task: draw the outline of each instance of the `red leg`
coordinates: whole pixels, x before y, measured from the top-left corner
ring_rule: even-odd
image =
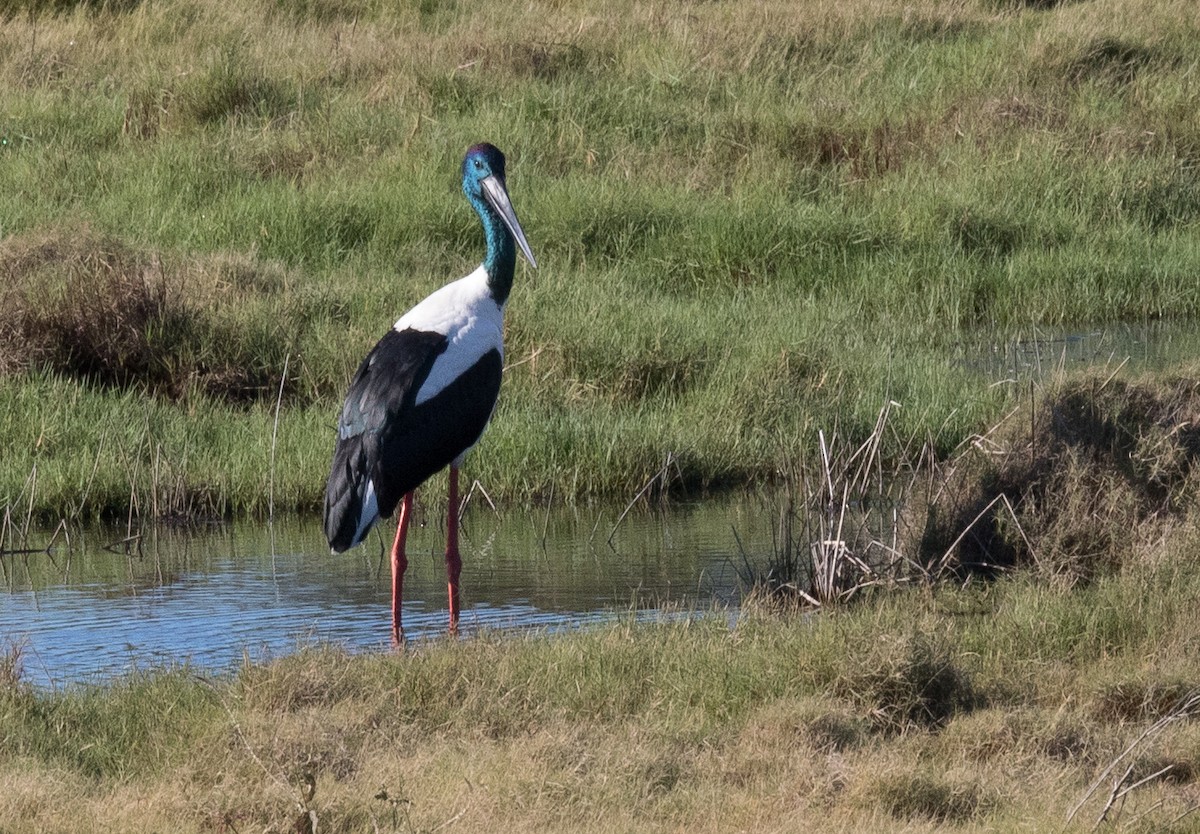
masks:
[[[457,632],[460,608],[459,581],[461,570],[461,559],[458,543],[458,522],[459,508],[458,485],[458,468],[451,465],[449,472],[447,531],[446,565],[447,569],[450,618],[449,628],[452,633]]]
[[[403,577],[407,567],[407,561],[405,549],[408,526],[411,518],[413,499],[413,493],[409,492],[403,498],[397,526],[397,530],[391,554],[392,580],[392,645],[400,645],[404,639],[401,616]]]

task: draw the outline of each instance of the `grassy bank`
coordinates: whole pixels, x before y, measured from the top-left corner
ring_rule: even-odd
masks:
[[[89,685],[32,687],[20,645],[9,644],[0,661],[0,813],[5,832],[95,830],[418,832],[457,828],[526,831],[1094,831],[1181,832],[1193,830],[1200,811],[1200,658],[1194,649],[1200,556],[1197,516],[1200,392],[1194,371],[1124,380],[1104,377],[1065,380],[1052,394],[1032,399],[947,461],[926,461],[901,503],[881,507],[900,532],[883,537],[853,494],[836,516],[863,516],[840,527],[800,530],[803,518],[831,513],[826,489],[839,491],[871,466],[834,450],[811,505],[800,501],[780,553],[803,560],[834,544],[827,582],[808,564],[774,565],[732,625],[726,611],[706,619],[627,622],[552,635],[489,633],[412,645],[401,658],[318,646],[221,676],[184,668],[149,670]],[[800,615],[798,587],[819,598],[820,612]]]
[[[1200,591],[1195,530],[1176,545],[1170,565],[1134,568],[1071,591],[1021,577],[966,591],[910,591],[809,621],[748,614],[730,631],[722,620],[686,624],[620,625],[553,637],[490,637],[417,646],[403,660],[314,649],[215,681],[183,670],[146,672],[100,686],[52,693],[28,689],[19,678],[19,654],[0,665],[0,813],[9,832],[90,830],[285,831],[311,811],[321,831],[728,831],[732,830],[1089,831],[1103,813],[1106,831],[1194,831],[1200,739],[1188,700],[1200,684],[1194,641],[1194,600]]]
[[[0,469],[0,505],[60,516],[172,511],[222,513],[317,507],[332,439],[333,416],[356,362],[397,315],[433,288],[475,266],[482,242],[455,182],[462,149],[486,137],[510,153],[510,187],[543,269],[519,273],[508,314],[507,382],[494,425],[470,465],[493,497],[514,502],[633,494],[673,454],[678,485],[693,489],[766,481],[813,448],[816,427],[865,438],[882,403],[900,402],[885,457],[925,439],[941,454],[1004,412],[1010,395],[952,363],[958,344],[976,328],[1195,315],[1200,309],[1200,113],[1194,48],[1200,27],[1189,3],[890,2],[665,5],[634,2],[537,4],[196,2],[0,3],[0,427],[7,443]]]

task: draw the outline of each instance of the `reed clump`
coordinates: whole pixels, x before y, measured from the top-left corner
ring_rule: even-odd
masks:
[[[988,431],[969,437],[958,452],[943,460],[927,441],[897,444],[891,419],[898,404],[890,403],[879,412],[874,429],[858,447],[850,447],[837,431],[819,432],[816,467],[803,462],[787,472],[779,503],[775,547],[767,559],[742,561],[742,577],[748,604],[789,611],[794,608],[823,608],[870,596],[875,590],[996,576],[1015,569],[1027,569],[1043,580],[1068,587],[1162,559],[1162,542],[1192,529],[1194,505],[1200,500],[1200,386],[1188,370],[1125,377],[1118,372],[1058,377],[1031,387],[1027,396]],[[885,466],[879,454],[888,434],[893,443],[907,449],[905,463]]]

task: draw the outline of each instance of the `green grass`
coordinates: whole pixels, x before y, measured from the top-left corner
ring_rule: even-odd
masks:
[[[0,276],[0,426],[10,443],[0,468],[0,504],[52,518],[158,511],[260,513],[267,508],[275,396],[287,365],[275,456],[275,507],[306,512],[319,507],[335,412],[355,364],[392,320],[429,291],[477,264],[483,241],[455,181],[464,147],[488,138],[510,155],[510,188],[542,268],[520,270],[507,315],[507,378],[496,420],[469,465],[495,499],[515,502],[631,496],[673,454],[689,492],[769,481],[814,447],[816,428],[863,440],[884,402],[900,402],[884,458],[898,462],[918,437],[943,455],[1008,409],[1008,394],[952,364],[958,344],[981,329],[1194,316],[1200,309],[1200,91],[1193,53],[1200,23],[1176,3],[900,3],[883,0],[805,6],[715,3],[694,7],[462,4],[168,3],[0,3]],[[155,303],[135,309],[112,304],[117,292],[139,294]]]
[[[320,647],[212,681],[187,669],[150,670],[106,683],[39,692],[25,683],[19,646],[0,659],[0,815],[5,831],[287,831],[312,810],[322,831],[428,831],[454,827],[519,831],[1064,830],[1065,810],[1086,799],[1068,830],[1091,830],[1111,789],[1086,790],[1126,748],[1200,686],[1195,648],[1196,548],[1190,386],[1087,380],[1023,403],[953,360],[980,333],[1200,313],[1200,81],[1194,56],[1200,21],[1187,3],[888,0],[778,4],[386,4],[382,2],[0,2],[0,494],[5,538],[25,518],[258,513],[319,507],[337,407],[356,362],[403,309],[479,261],[482,240],[455,182],[463,149],[487,138],[510,155],[509,189],[543,268],[520,270],[507,316],[507,378],[495,421],[468,466],[494,499],[516,503],[631,496],[671,459],[672,487],[694,493],[815,473],[816,430],[837,438],[839,456],[874,435],[881,407],[893,400],[877,460],[900,470],[927,444],[959,499],[927,537],[938,559],[977,513],[971,501],[1010,496],[1015,512],[986,520],[1023,569],[993,582],[871,593],[810,619],[747,610],[732,631],[723,619],[429,643],[399,659]],[[1112,808],[1104,830],[1184,832],[1196,823],[1197,724],[1179,720],[1134,746],[1128,784],[1170,766]],[[1011,411],[1012,419],[973,466],[952,451]],[[1112,423],[1081,444],[1075,431],[1080,397]]]
[[[303,810],[316,812],[322,831],[427,831],[459,814],[460,824],[528,831],[720,831],[787,824],[811,830],[1087,831],[1103,808],[1111,783],[1085,801],[1073,824],[1063,827],[1067,809],[1087,797],[1088,785],[1129,746],[1130,783],[1170,765],[1170,772],[1135,789],[1110,816],[1111,831],[1185,830],[1195,819],[1194,779],[1200,771],[1200,738],[1194,721],[1177,720],[1135,741],[1200,687],[1194,651],[1195,531],[1172,541],[1169,563],[1137,566],[1080,589],[1053,588],[1029,574],[980,587],[897,592],[813,620],[745,612],[732,631],[722,618],[687,623],[617,624],[566,634],[440,640],[410,648],[403,658],[316,647],[215,680],[183,669],[147,670],[107,683],[44,691],[23,682],[19,649],[0,662],[0,814],[13,832],[74,830],[81,818],[98,830],[285,830]]]

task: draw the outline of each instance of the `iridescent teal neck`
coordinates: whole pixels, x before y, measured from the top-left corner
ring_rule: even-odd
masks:
[[[516,249],[514,238],[500,218],[482,198],[471,194],[470,200],[481,219],[485,233],[487,250],[483,265],[488,275],[488,286],[498,305],[503,306],[510,293],[515,273]]]

